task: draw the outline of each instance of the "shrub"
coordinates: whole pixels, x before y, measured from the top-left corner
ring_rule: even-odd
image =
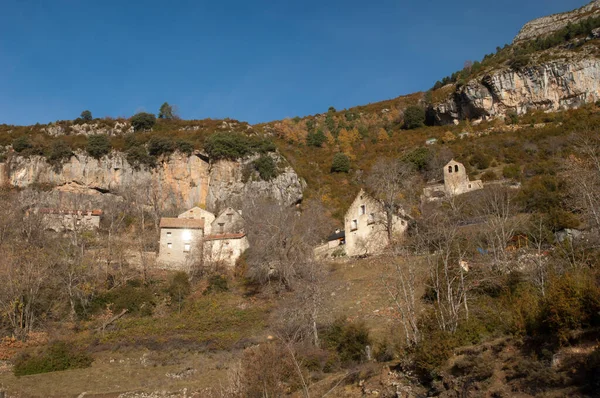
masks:
[[[495,172],[490,170],[488,170],[481,176],[481,180],[484,182],[492,181],[497,179],[497,176]]]
[[[131,124],[134,128],[135,131],[139,131],[150,130],[154,126],[156,122],[156,118],[154,114],[144,112],[140,112],[133,116],[130,120]]]
[[[32,144],[27,136],[22,136],[17,138],[12,142],[12,146],[14,150],[15,151],[19,153],[25,151],[25,150],[33,148]]]
[[[503,177],[506,178],[517,179],[520,177],[521,169],[520,171],[520,166],[516,164],[511,164],[513,165],[508,165],[503,168]]]
[[[344,319],[338,319],[323,332],[323,340],[328,348],[337,352],[340,358],[343,363],[352,363],[361,362],[366,359],[366,347],[372,343],[369,336],[369,331],[364,323],[349,322]]]
[[[203,294],[207,295],[211,293],[219,293],[229,291],[227,279],[224,276],[216,274],[211,276],[208,280],[208,286]]]
[[[80,115],[80,119],[86,122],[92,121],[93,119],[91,111],[87,110],[83,110]]]
[[[217,133],[209,136],[205,143],[204,148],[208,155],[215,160],[220,159],[225,159],[236,160],[255,153],[260,153],[262,154],[275,151],[275,146],[272,141],[265,139],[251,138],[245,135],[238,133],[230,133]]]
[[[417,105],[413,105],[406,108],[404,112],[404,127],[407,129],[413,129],[418,128],[424,126],[426,118],[426,114],[425,109]]]
[[[140,283],[139,281],[131,280],[125,285],[111,290],[102,295],[97,296],[90,305],[90,312],[94,313],[103,309],[110,305],[113,312],[118,313],[125,309],[131,314],[135,314],[145,316],[151,315],[155,306],[154,297],[154,292],[151,287]]]
[[[336,153],[333,159],[331,167],[331,172],[338,173],[348,173],[350,169],[350,159],[343,153]]]
[[[92,135],[88,137],[88,141],[86,146],[86,150],[89,155],[97,159],[99,159],[103,156],[109,153],[111,149],[111,145],[109,139],[104,135]]]
[[[178,140],[176,144],[178,150],[183,153],[188,155],[188,156],[192,154],[194,151],[194,146],[190,142],[182,140]]]
[[[440,331],[435,331],[422,339],[415,349],[414,356],[414,362],[415,368],[421,379],[427,382],[435,378],[439,369],[453,353],[453,350],[456,346],[456,342],[452,335],[446,332]]]
[[[519,118],[518,113],[514,110],[510,110],[506,112],[505,121],[506,124],[510,125],[514,125],[518,124],[519,120]]]
[[[418,171],[422,171],[426,169],[429,163],[433,156],[432,152],[427,148],[422,147],[414,150],[404,156],[402,160],[413,164]]]
[[[48,159],[50,163],[55,164],[60,163],[65,160],[68,160],[73,154],[72,150],[66,142],[59,140],[53,143],[48,154]]]
[[[322,146],[326,141],[327,140],[325,135],[321,129],[319,129],[315,132],[311,132],[307,134],[306,142],[308,146],[317,147],[322,147]]]
[[[154,167],[156,164],[156,159],[148,154],[147,149],[143,146],[131,146],[127,152],[127,159],[128,163],[132,165],[134,168],[138,168],[142,165],[149,167]]]
[[[472,156],[470,160],[470,163],[477,168],[477,169],[482,170],[486,169],[490,167],[490,158],[482,152],[480,151],[476,151]]]
[[[277,166],[272,157],[268,155],[264,154],[254,161],[253,164],[254,168],[258,171],[260,178],[264,181],[269,181],[274,178],[278,175]]]
[[[172,278],[167,289],[167,291],[172,301],[176,302],[178,305],[179,311],[181,310],[181,306],[185,298],[190,294],[191,288],[188,275],[186,272],[178,271],[180,272],[175,273]]]
[[[163,137],[152,137],[148,142],[148,155],[156,157],[163,155],[169,155],[176,150],[176,144],[171,138]]]
[[[93,360],[88,354],[78,351],[64,342],[55,342],[44,350],[33,355],[29,354],[22,355],[15,360],[13,371],[16,376],[21,376],[52,372],[57,371],[61,371],[69,369],[86,368],[90,366]]]

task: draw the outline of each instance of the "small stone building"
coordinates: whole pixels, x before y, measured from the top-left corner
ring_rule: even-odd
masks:
[[[463,164],[453,159],[445,165],[443,169],[444,175],[444,184],[434,184],[424,187],[422,199],[430,202],[446,198],[460,195],[469,192],[483,189],[483,182],[480,180],[470,181],[465,168]]]
[[[205,220],[200,218],[199,219],[191,218],[181,218],[161,218],[160,225],[160,235],[159,254],[158,261],[163,264],[174,266],[182,266],[193,256],[201,255],[202,247],[202,241],[204,234]]]
[[[345,216],[345,251],[347,256],[353,256],[369,254],[376,254],[385,248],[389,243],[386,223],[387,221],[385,212],[381,204],[362,189],[348,210]],[[408,228],[407,216],[402,212],[393,216],[392,225],[392,233],[397,236],[403,234]]]
[[[37,211],[42,217],[42,221],[45,228],[59,232],[65,231],[86,230],[98,230],[100,223],[100,219],[103,213],[101,209],[89,210],[71,210],[48,208],[42,208]]]
[[[233,267],[238,259],[249,246],[244,229],[244,220],[239,212],[229,207],[224,210],[216,217],[212,213],[198,207],[195,207],[181,214],[176,218],[162,218],[160,225],[161,230],[158,262],[166,266],[180,268],[192,261],[199,261],[217,263]]]

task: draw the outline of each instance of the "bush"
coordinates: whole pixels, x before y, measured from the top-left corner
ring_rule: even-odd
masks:
[[[167,291],[172,301],[177,303],[179,310],[181,310],[181,306],[185,298],[190,294],[191,290],[191,286],[189,280],[188,273],[180,271],[175,273],[172,278],[167,289]]]
[[[152,137],[148,142],[148,155],[156,157],[163,155],[169,155],[174,152],[176,148],[176,144],[171,138],[161,137]]]
[[[338,153],[334,156],[331,167],[331,172],[338,173],[348,173],[350,169],[350,159],[343,153]]]
[[[326,141],[326,137],[322,130],[320,129],[315,132],[312,132],[308,133],[306,140],[308,146],[317,147],[322,147],[322,146]]]
[[[158,117],[162,119],[166,119],[170,120],[174,118],[174,116],[173,107],[166,102],[161,105],[161,106],[159,110],[159,114]]]
[[[176,144],[178,150],[183,153],[188,155],[188,156],[192,154],[194,151],[194,146],[190,142],[182,140],[178,140]]]
[[[272,157],[266,154],[262,155],[256,160],[253,163],[254,168],[258,171],[260,178],[264,181],[269,181],[274,178],[278,175],[277,166]]]
[[[89,122],[93,120],[92,114],[91,111],[87,110],[84,110],[80,115],[80,119],[85,122]]]
[[[215,160],[222,159],[236,160],[255,153],[259,153],[264,154],[270,152],[274,152],[276,149],[272,141],[265,139],[251,138],[243,134],[242,133],[217,133],[209,136],[205,143],[204,148],[208,155]]]
[[[417,105],[413,105],[406,108],[404,112],[404,127],[407,129],[413,129],[423,127],[425,123],[426,118],[426,114],[425,109]]]
[[[135,131],[139,131],[150,130],[154,126],[156,122],[156,118],[154,114],[144,112],[140,112],[133,116],[130,120],[131,124],[134,128]]]
[[[361,362],[366,359],[366,347],[371,344],[368,329],[364,323],[357,323],[349,322],[344,319],[338,319],[323,332],[323,340],[328,348],[337,352],[340,358],[343,363],[352,363]]]
[[[14,150],[15,151],[19,153],[25,151],[25,150],[33,148],[32,144],[27,136],[22,136],[17,138],[12,142],[12,146]]]
[[[206,290],[202,294],[207,295],[211,293],[219,293],[229,291],[227,279],[224,276],[216,274],[218,275],[212,275],[208,280],[208,286]]]
[[[482,152],[480,151],[476,151],[472,156],[470,160],[470,163],[477,168],[477,169],[482,170],[486,169],[490,167],[490,158]]]
[[[152,167],[156,166],[156,159],[148,154],[147,149],[143,146],[131,146],[127,152],[127,159],[128,163],[132,165],[135,168],[139,168],[142,164],[148,167]]]
[[[422,147],[414,150],[404,156],[402,160],[413,164],[416,170],[421,171],[426,169],[433,156],[432,152],[427,148]]]
[[[488,170],[481,176],[481,180],[484,182],[493,181],[497,179],[497,176],[495,172],[494,171]]]
[[[521,169],[520,171],[520,166],[516,164],[512,164],[514,165],[508,165],[503,168],[503,177],[506,178],[517,179],[520,177]]]
[[[72,150],[66,142],[60,140],[53,142],[48,155],[48,159],[51,164],[55,164],[60,163],[65,160],[68,160],[73,154]]]
[[[34,355],[26,354],[19,357],[15,360],[13,371],[15,376],[19,377],[21,376],[60,371],[71,369],[86,368],[90,366],[93,360],[88,354],[76,350],[70,345],[68,345],[64,342],[56,342],[51,345],[41,352]]]
[[[88,137],[88,141],[86,146],[86,150],[89,155],[97,159],[99,159],[103,156],[109,153],[111,149],[111,145],[109,139],[104,135],[92,135]]]
[[[415,349],[414,356],[414,364],[417,372],[422,380],[428,382],[435,378],[439,369],[447,360],[452,355],[453,351],[457,344],[456,341],[451,334],[441,331],[436,331],[422,339]]]
[[[97,296],[90,304],[90,312],[94,313],[104,309],[109,305],[114,313],[118,313],[125,309],[131,314],[147,316],[151,315],[155,306],[154,297],[154,292],[151,287],[143,284],[138,281],[130,280],[126,285],[113,289],[102,295]]]
[[[518,113],[514,110],[510,110],[506,112],[505,121],[506,124],[510,125],[514,125],[518,124],[519,120],[519,118]]]

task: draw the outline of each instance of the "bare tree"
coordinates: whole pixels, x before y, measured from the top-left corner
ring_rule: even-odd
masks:
[[[403,210],[415,202],[419,185],[418,175],[411,164],[397,160],[387,159],[380,159],[373,167],[367,180],[367,184],[370,193],[379,203],[385,215],[382,221],[385,227],[387,234],[388,242],[393,242],[395,219]]]
[[[520,209],[516,200],[516,192],[509,188],[498,186],[492,186],[484,189],[479,196],[478,207],[478,215],[483,221],[483,231],[489,250],[493,253],[496,266],[506,267],[508,260],[506,248],[508,243],[513,237],[516,232],[523,224],[522,220],[518,215]]]

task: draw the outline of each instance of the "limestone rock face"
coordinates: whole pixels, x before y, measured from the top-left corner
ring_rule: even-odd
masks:
[[[67,127],[64,127],[60,125],[50,125],[42,129],[43,131],[52,136],[58,136],[67,134],[86,135],[86,136],[95,134],[104,135],[123,135],[129,133],[133,133],[134,131],[133,127],[127,122],[121,122],[117,121],[111,128],[106,125],[102,125],[98,123],[94,123],[72,124]]]
[[[447,100],[432,106],[430,111],[438,124],[448,124],[458,119],[481,119],[501,117],[510,109],[522,114],[530,110],[544,110],[553,111],[578,107],[586,103],[593,102],[600,98],[600,59],[584,58],[579,60],[567,60],[550,62],[515,70],[506,68],[470,81],[465,85],[457,89]]]
[[[561,29],[570,23],[574,23],[580,20],[600,15],[600,0],[595,0],[587,5],[578,9],[568,12],[547,16],[533,20],[524,25],[512,43],[515,43],[526,40],[534,39],[541,36],[545,36]]]
[[[98,160],[82,152],[78,152],[60,167],[54,167],[46,162],[45,158],[38,156],[27,157],[11,156],[5,165],[0,162],[0,184],[23,188],[36,184],[50,186],[54,191],[81,194],[86,196],[104,194],[127,195],[135,189],[143,191],[143,195],[152,196],[160,201],[164,207],[173,206],[180,208],[189,208],[199,204],[210,210],[216,210],[214,206],[243,201],[248,195],[256,193],[269,196],[283,204],[290,205],[301,200],[304,183],[291,168],[287,167],[278,177],[270,181],[242,181],[242,169],[245,162],[218,161],[212,164],[201,154],[187,155],[176,153],[158,163],[156,168],[136,168],[128,163],[124,153],[114,152]]]

